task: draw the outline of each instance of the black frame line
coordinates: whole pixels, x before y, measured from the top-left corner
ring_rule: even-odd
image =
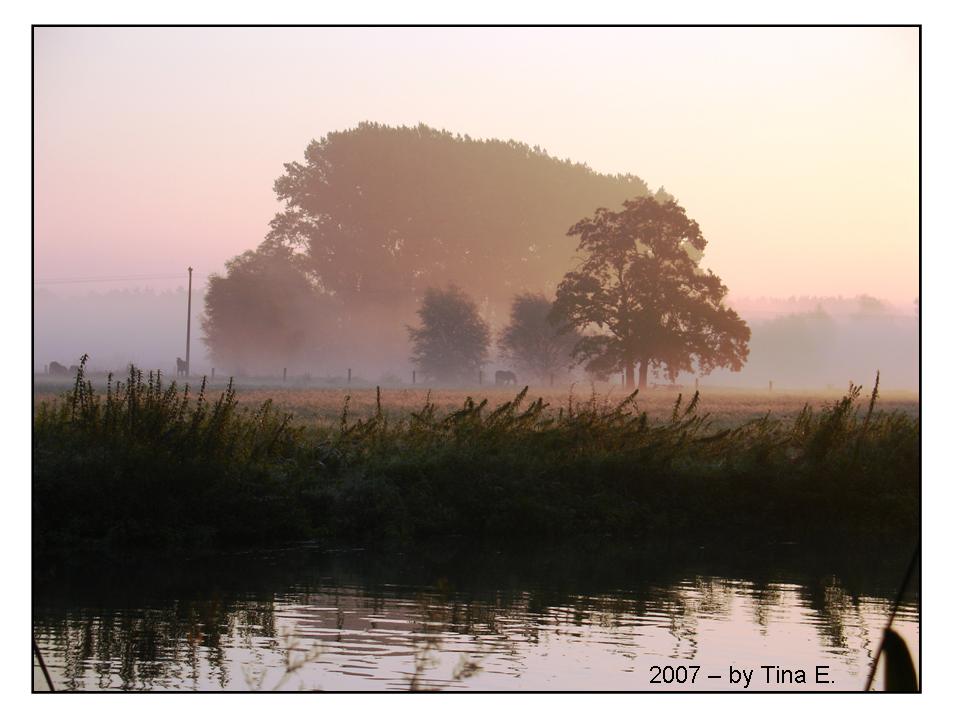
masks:
[[[918,171],[919,175],[918,256],[920,262],[919,295],[922,304],[922,281],[923,137],[922,114],[923,91],[922,74],[922,23],[882,23],[844,24],[821,23],[783,24],[506,24],[499,23],[477,24],[157,24],[31,24],[31,144],[31,273],[35,278],[35,154],[36,144],[35,115],[35,30],[39,28],[136,28],[147,29],[180,28],[200,29],[335,28],[588,28],[634,29],[639,28],[759,28],[916,28],[918,32]],[[697,695],[708,694],[789,695],[802,694],[829,695],[862,694],[863,690],[645,690],[468,690],[456,693],[489,695],[580,694],[628,695],[663,694]],[[31,448],[33,437],[32,417],[33,413],[32,400],[35,383],[33,372],[35,360],[35,324],[34,309],[36,285],[31,284],[31,301]],[[920,555],[917,562],[917,588],[922,589],[923,483],[922,472],[922,422],[920,432],[921,453],[920,466]],[[918,593],[918,688],[922,694],[922,591]],[[922,361],[922,310],[918,308],[919,361],[920,365],[918,399],[919,413],[922,418],[923,368]],[[227,690],[163,690],[165,694],[249,694],[255,691]],[[398,691],[372,690],[324,690],[334,694],[390,694]],[[33,649],[31,649],[31,695],[46,695],[48,691],[37,690],[33,682]],[[67,691],[77,694],[115,694],[116,690],[97,690]],[[31,636],[34,622],[33,590],[31,582]],[[268,690],[266,694],[286,694],[290,691]],[[150,692],[132,693],[150,697]],[[31,540],[31,569],[33,569],[32,544]],[[32,539],[32,516],[30,523]]]

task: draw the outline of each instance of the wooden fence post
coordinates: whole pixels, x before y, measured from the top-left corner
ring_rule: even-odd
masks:
[[[352,381],[352,368],[348,368],[348,386]]]
[[[287,379],[287,369],[285,366],[283,369],[283,382],[285,383]]]
[[[416,372],[414,369],[412,372],[412,385],[416,385]]]
[[[215,367],[214,367],[212,368],[211,369],[211,380],[215,379]]]

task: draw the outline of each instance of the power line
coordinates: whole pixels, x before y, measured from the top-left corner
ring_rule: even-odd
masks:
[[[35,279],[33,284],[40,285],[87,283],[114,282],[125,282],[136,281],[159,280],[186,279],[181,272],[180,274],[156,275],[138,275],[116,276],[87,277]]]

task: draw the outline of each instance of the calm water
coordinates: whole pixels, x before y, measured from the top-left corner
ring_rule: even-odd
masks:
[[[299,549],[150,564],[148,569],[92,564],[68,569],[35,568],[34,633],[59,690],[237,690],[264,689],[379,690],[435,689],[454,690],[600,690],[743,689],[730,683],[730,668],[753,670],[749,690],[861,689],[912,547],[881,551],[837,542],[813,548],[787,544],[722,547],[616,548],[605,547],[480,549],[449,544],[396,553],[357,549],[334,551]],[[915,581],[895,624],[917,659],[919,619]],[[777,684],[773,669],[768,682],[763,665],[804,671],[807,684]],[[829,684],[814,684],[817,665],[827,666]],[[652,666],[671,667],[659,676],[675,682],[654,684]],[[46,688],[35,666],[34,688]]]

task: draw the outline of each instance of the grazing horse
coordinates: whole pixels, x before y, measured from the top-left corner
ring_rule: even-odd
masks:
[[[517,382],[516,375],[510,371],[498,371],[495,372],[495,385],[499,386],[511,384],[516,386]]]
[[[65,366],[56,361],[52,361],[49,365],[48,371],[50,375],[65,376],[69,375],[70,373],[69,369]]]
[[[177,364],[177,376],[182,376],[186,377],[188,374],[188,363],[184,360],[179,357],[178,356],[176,360]]]

